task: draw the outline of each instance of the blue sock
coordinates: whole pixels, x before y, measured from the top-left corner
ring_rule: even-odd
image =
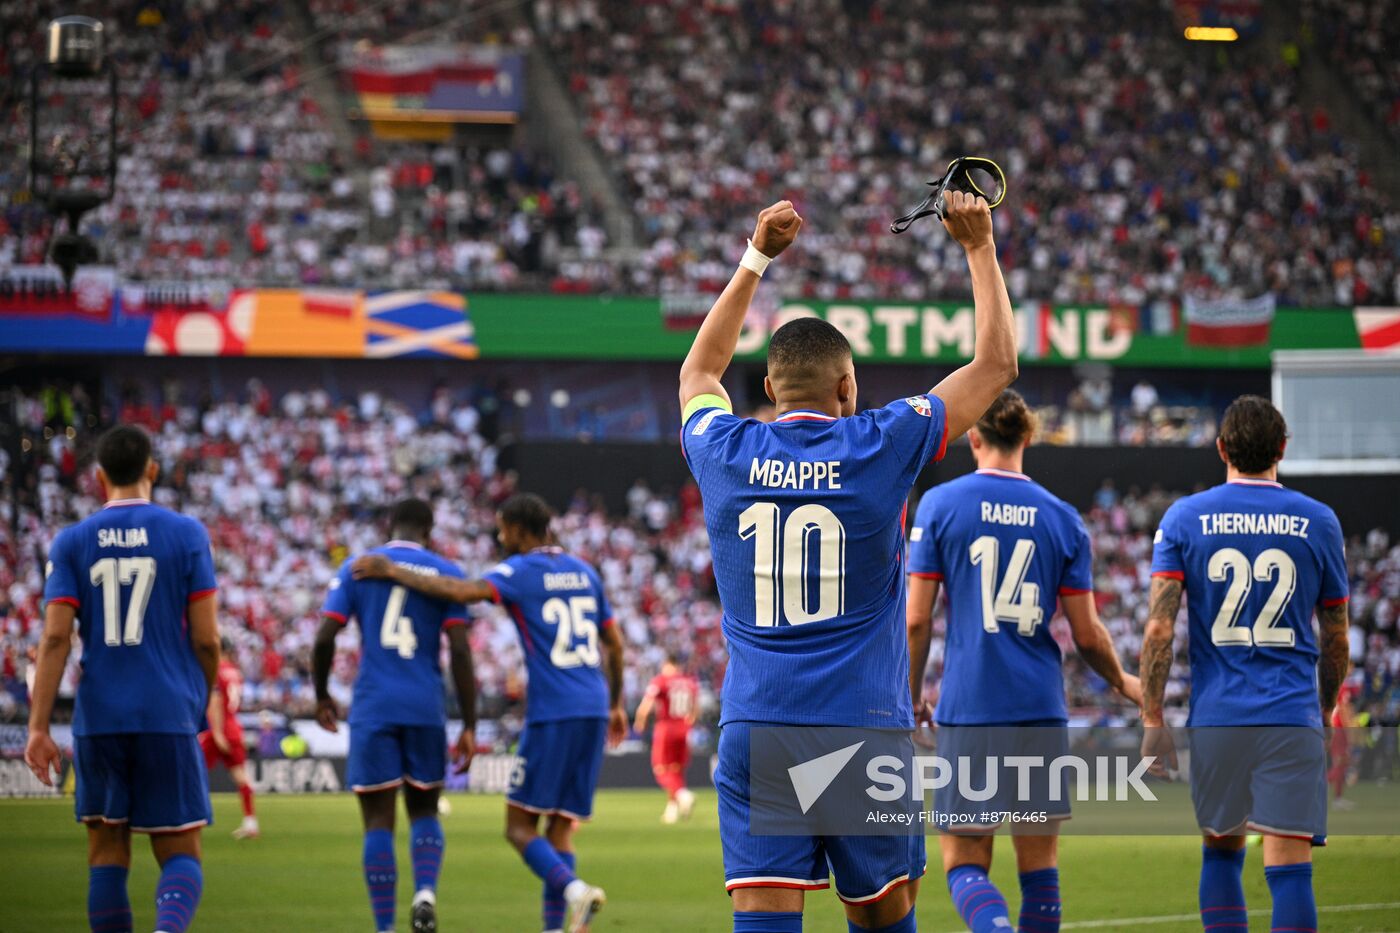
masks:
[[[1060,894],[1058,868],[1052,867],[1018,874],[1022,896],[1018,927],[1020,933],[1057,933],[1060,928],[1062,904]]]
[[[395,924],[397,875],[393,831],[385,829],[366,830],[364,835],[363,854],[363,869],[377,931],[393,930]]]
[[[1265,869],[1266,880],[1273,897],[1271,933],[1315,933],[1317,926],[1317,914],[1312,883],[1313,872],[1311,862],[1290,865],[1269,867]]]
[[[1248,925],[1245,897],[1241,879],[1245,856],[1245,850],[1229,851],[1203,846],[1203,859],[1199,890],[1199,904],[1204,931],[1248,930]]]
[[[442,863],[445,841],[441,825],[437,817],[431,816],[418,819],[412,822],[410,831],[411,853],[413,868],[415,891],[427,889],[435,892]]]
[[[543,880],[550,891],[561,896],[564,888],[577,878],[569,866],[543,837],[536,837],[525,848],[522,854],[523,859],[535,874]]]
[[[156,929],[162,933],[185,933],[192,921],[202,893],[203,878],[201,863],[192,856],[180,854],[170,857],[163,865],[156,892]]]
[[[917,927],[914,908],[911,908],[905,917],[895,923],[876,928],[869,928],[861,927],[848,920],[848,933],[916,933]]]
[[[1008,906],[1002,894],[989,879],[984,869],[975,865],[959,865],[947,872],[948,885],[955,908],[972,933],[1001,933],[1010,927]]]
[[[550,886],[545,882],[542,891],[543,913],[543,929],[547,931],[562,929],[566,911],[566,905],[561,892],[551,891]],[[559,857],[570,870],[576,872],[576,857],[574,852],[557,852]]]
[[[733,915],[734,920],[733,933],[802,933],[802,912],[769,912],[735,911]]]
[[[113,865],[90,867],[89,874],[88,913],[91,933],[131,933],[133,924],[132,914],[127,889],[128,868]]]

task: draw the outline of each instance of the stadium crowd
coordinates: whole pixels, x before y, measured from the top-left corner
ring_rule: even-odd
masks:
[[[930,223],[893,238],[886,225],[920,198],[924,179],[954,154],[987,153],[1002,159],[1014,191],[998,218],[1002,261],[1016,299],[1144,305],[1194,295],[1250,296],[1271,291],[1285,304],[1381,304],[1400,301],[1400,213],[1380,198],[1325,112],[1304,110],[1294,68],[1256,48],[1231,49],[1228,63],[1183,44],[1163,5],[1153,0],[1022,5],[996,0],[962,12],[955,28],[933,0],[896,4],[859,0],[796,2],[536,0],[532,25],[443,2],[414,4],[311,0],[309,22],[270,0],[185,4],[119,0],[101,7],[123,84],[121,187],[87,222],[125,277],[254,283],[691,293],[714,289],[729,276],[745,217],[779,194],[793,197],[810,229],[770,277],[791,295],[919,300],[967,292],[966,271],[953,245]],[[567,81],[583,123],[628,196],[646,248],[633,256],[611,254],[600,212],[545,159],[507,144],[424,144],[338,137],[309,81],[303,61],[334,70],[362,42],[467,39],[519,46],[544,42]],[[1396,125],[1396,64],[1385,52],[1396,18],[1356,0],[1311,0],[1318,39],[1385,121]],[[50,225],[25,198],[23,130],[0,160],[0,266],[41,260]],[[40,6],[32,1],[0,5],[0,75],[20,88],[40,48]],[[74,116],[94,113],[92,86],[48,95],[46,107]],[[13,126],[27,127],[20,94],[5,108]]]
[[[37,481],[32,489],[7,489],[0,504],[0,717],[18,715],[27,703],[26,676],[42,623],[40,602],[44,553],[58,529],[100,507],[99,491],[85,461],[96,423],[117,414],[151,429],[163,470],[156,499],[199,518],[210,530],[221,588],[221,622],[247,679],[243,707],[307,716],[314,708],[309,655],[327,585],[342,559],[383,541],[378,516],[385,503],[413,494],[437,503],[436,548],[471,572],[485,571],[497,558],[492,532],[493,508],[516,489],[516,477],[501,468],[477,407],[442,389],[416,409],[368,390],[353,398],[335,399],[319,388],[276,397],[255,381],[237,398],[201,404],[169,383],[160,396],[130,393],[119,412],[100,412],[88,396],[49,391],[25,397],[18,405]],[[627,495],[625,513],[613,514],[581,491],[554,523],[561,544],[598,566],[628,645],[626,694],[632,708],[667,652],[675,652],[703,684],[702,707],[713,716],[726,658],[698,493],[693,485],[665,496],[638,482]],[[1174,496],[1160,489],[1119,491],[1105,481],[1086,517],[1095,548],[1095,591],[1101,614],[1124,658],[1134,665],[1146,612],[1152,530]],[[1400,543],[1375,530],[1348,547],[1353,583],[1352,651],[1361,708],[1381,721],[1400,722]],[[472,636],[483,717],[513,720],[519,715],[523,665],[513,626],[502,612],[489,607],[477,610]],[[1105,686],[1077,658],[1064,621],[1056,620],[1054,632],[1067,656],[1071,705],[1087,723],[1113,715],[1116,707]],[[331,692],[347,704],[356,669],[357,636],[348,632],[339,639]],[[929,686],[935,688],[942,659],[942,612],[937,619]],[[1181,664],[1169,686],[1168,699],[1180,707],[1190,688]],[[63,688],[70,696],[77,670],[70,667]],[[1179,650],[1186,651],[1184,616]]]
[[[1400,293],[1400,213],[1380,200],[1325,113],[1303,111],[1295,69],[1257,49],[1230,49],[1228,62],[1182,41],[1166,4],[1150,0],[1026,4],[997,0],[959,10],[955,19],[935,0],[891,4],[860,0],[753,4],[675,0],[536,0],[536,27],[569,77],[589,134],[623,178],[651,246],[644,261],[627,269],[623,287],[651,291],[710,289],[728,279],[742,219],[778,196],[791,197],[809,223],[802,239],[769,274],[789,293],[818,297],[922,299],[968,291],[967,271],[956,246],[930,221],[897,238],[886,227],[923,197],[922,183],[955,155],[993,155],[1007,172],[1012,195],[998,217],[998,243],[1013,298],[1139,305],[1186,294],[1248,296],[1273,291],[1284,304],[1385,303]],[[1365,48],[1373,67],[1395,67],[1381,51]]]
[[[1400,138],[1400,62],[1394,52],[1400,45],[1400,4],[1393,0],[1306,0],[1301,9],[1316,45],[1370,110],[1375,120],[1394,136]]]

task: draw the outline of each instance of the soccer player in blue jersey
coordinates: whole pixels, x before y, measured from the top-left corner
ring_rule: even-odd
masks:
[[[1155,537],[1149,617],[1141,651],[1144,736],[1143,753],[1175,766],[1174,748],[1164,724],[1163,701],[1172,663],[1175,626],[1184,588],[1189,626],[1191,791],[1204,840],[1199,902],[1204,929],[1246,928],[1247,914],[1241,878],[1247,829],[1263,834],[1264,873],[1273,899],[1273,930],[1315,931],[1317,916],[1312,886],[1311,847],[1325,835],[1327,790],[1324,733],[1348,670],[1348,577],[1340,524],[1332,509],[1277,482],[1277,465],[1288,441],[1285,419],[1267,399],[1245,395],[1230,405],[1222,419],[1217,447],[1228,473],[1226,483],[1176,501],[1165,513]]]
[[[929,392],[857,414],[857,387],[850,345],[837,328],[817,318],[799,318],[780,327],[769,340],[765,388],[778,413],[774,424],[735,416],[721,380],[731,360],[751,301],[765,267],[793,242],[803,222],[789,201],[762,210],[741,265],[707,316],[680,373],[683,452],[701,490],[730,659],[723,685],[717,784],[727,891],[732,895],[734,931],[800,931],[805,890],[826,888],[831,873],[852,930],[914,931],[913,887],[925,868],[923,836],[754,836],[749,833],[749,736],[753,724],[852,726],[909,732],[915,726],[909,697],[905,612],[903,509],[915,478],[926,464],[943,456],[948,437],[963,434],[1017,375],[1013,314],[996,258],[990,210],[983,199],[951,193],[944,225],[966,251],[975,296],[975,357]]]
[[[432,597],[464,603],[490,600],[505,608],[514,620],[525,654],[529,681],[525,729],[519,742],[519,757],[507,796],[506,837],[542,881],[543,929],[581,933],[605,901],[604,891],[577,878],[573,838],[578,822],[589,819],[606,741],[614,745],[625,737],[627,722],[622,705],[623,645],[596,570],[550,542],[551,511],[540,497],[521,493],[504,502],[497,514],[499,540],[508,557],[477,581],[428,576],[378,558],[362,559],[354,567],[360,577],[383,577]],[[545,835],[538,832],[540,817],[545,817]]]
[[[456,600],[427,598],[393,582],[354,579],[348,560],[331,583],[313,653],[313,678],[318,700],[318,722],[329,731],[336,732],[339,709],[327,690],[336,636],[352,617],[359,623],[361,639],[360,665],[351,704],[348,780],[358,797],[364,826],[363,867],[377,932],[394,930],[397,875],[394,841],[396,792],[402,784],[409,821],[415,893],[410,915],[414,933],[431,933],[437,929],[436,889],[444,852],[444,839],[437,808],[447,769],[446,715],[439,649],[444,631],[448,636],[451,672],[465,724],[451,755],[460,773],[468,767],[474,751],[475,687],[465,608]],[[398,502],[391,513],[391,541],[370,552],[386,562],[444,579],[460,579],[463,571],[428,549],[433,523],[432,507],[420,499]]]
[[[45,589],[46,617],[33,690],[26,761],[39,779],[50,786],[62,760],[48,728],[76,622],[83,648],[73,727],[77,819],[87,825],[90,870],[88,904],[90,929],[110,933],[133,929],[127,887],[132,831],[150,835],[152,851],[161,868],[156,894],[157,933],[183,933],[191,923],[202,892],[201,828],[212,821],[205,766],[197,737],[219,663],[215,578],[208,534],[198,522],[149,502],[158,471],[148,435],[136,426],[117,426],[104,434],[97,445],[98,479],[107,501],[103,510],[59,532],[50,549]]]
[[[910,538],[908,617],[911,698],[919,720],[938,723],[938,756],[949,761],[983,762],[987,755],[1037,754],[1047,762],[1068,752],[1067,719],[1060,651],[1049,626],[1059,602],[1081,656],[1106,682],[1136,704],[1142,700],[1138,678],[1124,673],[1109,634],[1098,618],[1093,595],[1090,539],[1077,511],[1025,476],[1022,457],[1035,432],[1035,417],[1020,394],[1008,388],[967,434],[978,471],[930,489],[920,500]],[[964,801],[952,786],[938,793],[934,810],[947,830],[941,840],[943,866],[956,909],[974,933],[1010,928],[1006,901],[988,878],[997,822],[945,823],[942,818],[1011,812],[1049,812],[1052,822],[1016,825],[1012,837],[1023,898],[1018,927],[1024,933],[1052,933],[1059,929],[1061,908],[1057,862],[1058,821],[1069,816],[1068,792],[1057,801],[1016,799],[1018,776],[1001,773],[998,796],[983,802]],[[937,710],[930,710],[922,692],[932,633],[932,611],[941,586],[947,593],[947,641]],[[1048,789],[1047,768],[1030,769],[1028,786]],[[977,774],[967,786],[987,787],[986,774]]]

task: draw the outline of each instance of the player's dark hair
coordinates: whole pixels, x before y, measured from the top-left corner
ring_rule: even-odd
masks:
[[[780,327],[771,337],[767,354],[767,363],[770,373],[781,371],[800,379],[831,364],[839,364],[851,358],[852,352],[848,341],[839,329],[822,319],[811,317],[793,319]]]
[[[390,519],[391,530],[395,532],[403,532],[424,538],[430,536],[434,523],[434,516],[431,506],[421,499],[411,498],[400,501],[393,506]]]
[[[112,486],[128,486],[138,481],[143,475],[152,456],[152,443],[148,434],[140,427],[133,425],[118,425],[105,432],[98,441],[96,453],[98,463]]]
[[[1281,413],[1269,400],[1257,395],[1244,395],[1232,402],[1225,412],[1220,428],[1220,437],[1228,462],[1242,473],[1250,474],[1265,473],[1281,459],[1287,436],[1287,425]]]
[[[976,427],[983,441],[998,450],[1014,452],[1034,437],[1039,420],[1019,392],[1008,388],[1003,391],[976,423]]]
[[[532,493],[518,493],[507,499],[500,507],[498,511],[501,522],[518,528],[533,537],[543,539],[547,537],[552,516],[552,511],[542,498]]]

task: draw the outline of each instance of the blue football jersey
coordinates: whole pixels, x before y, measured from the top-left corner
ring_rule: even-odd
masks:
[[[1311,498],[1272,481],[1239,479],[1178,500],[1166,511],[1155,537],[1152,574],[1183,580],[1188,611],[1191,682],[1189,725],[1322,725],[1316,678],[1318,649],[1312,623],[1314,607],[1341,604],[1350,596],[1341,526],[1333,510]]]
[[[345,624],[353,617],[361,629],[361,655],[349,718],[350,724],[440,726],[445,724],[444,686],[440,662],[441,631],[451,626],[467,624],[465,605],[432,599],[388,580],[354,579],[350,569],[353,560],[347,560],[332,582],[321,614]],[[369,552],[386,555],[395,563],[419,573],[464,578],[463,572],[454,563],[412,542],[392,541]]]
[[[608,718],[609,692],[603,669],[597,630],[614,624],[613,614],[597,573],[589,564],[557,547],[542,547],[525,554],[511,556],[482,576],[495,590],[494,601],[505,608],[515,623],[525,656],[528,678],[527,723],[537,723],[586,718]]]
[[[75,606],[82,644],[81,674],[76,697],[74,735],[83,736],[135,733],[194,734],[201,728],[207,700],[207,684],[190,642],[186,611],[189,603],[215,592],[216,585],[208,534],[199,522],[144,500],[114,500],[96,514],[60,532],[53,542],[48,561],[45,599]]]
[[[911,533],[909,571],[914,575],[943,581],[947,608],[946,642],[943,677],[935,717],[937,722],[952,725],[1008,724],[1048,720],[1067,721],[1060,650],[1049,629],[1059,596],[1089,592],[1092,588],[1092,557],[1090,540],[1078,512],[1023,474],[984,468],[930,489],[920,501]]]
[[[743,418],[713,406],[692,412],[680,436],[687,461],[701,491],[730,658],[722,689],[722,723],[741,721],[912,729],[905,616],[903,513],[915,478],[926,464],[941,457],[947,442],[944,403],[934,395],[919,395],[843,419],[808,411],[790,411],[771,424]]]

